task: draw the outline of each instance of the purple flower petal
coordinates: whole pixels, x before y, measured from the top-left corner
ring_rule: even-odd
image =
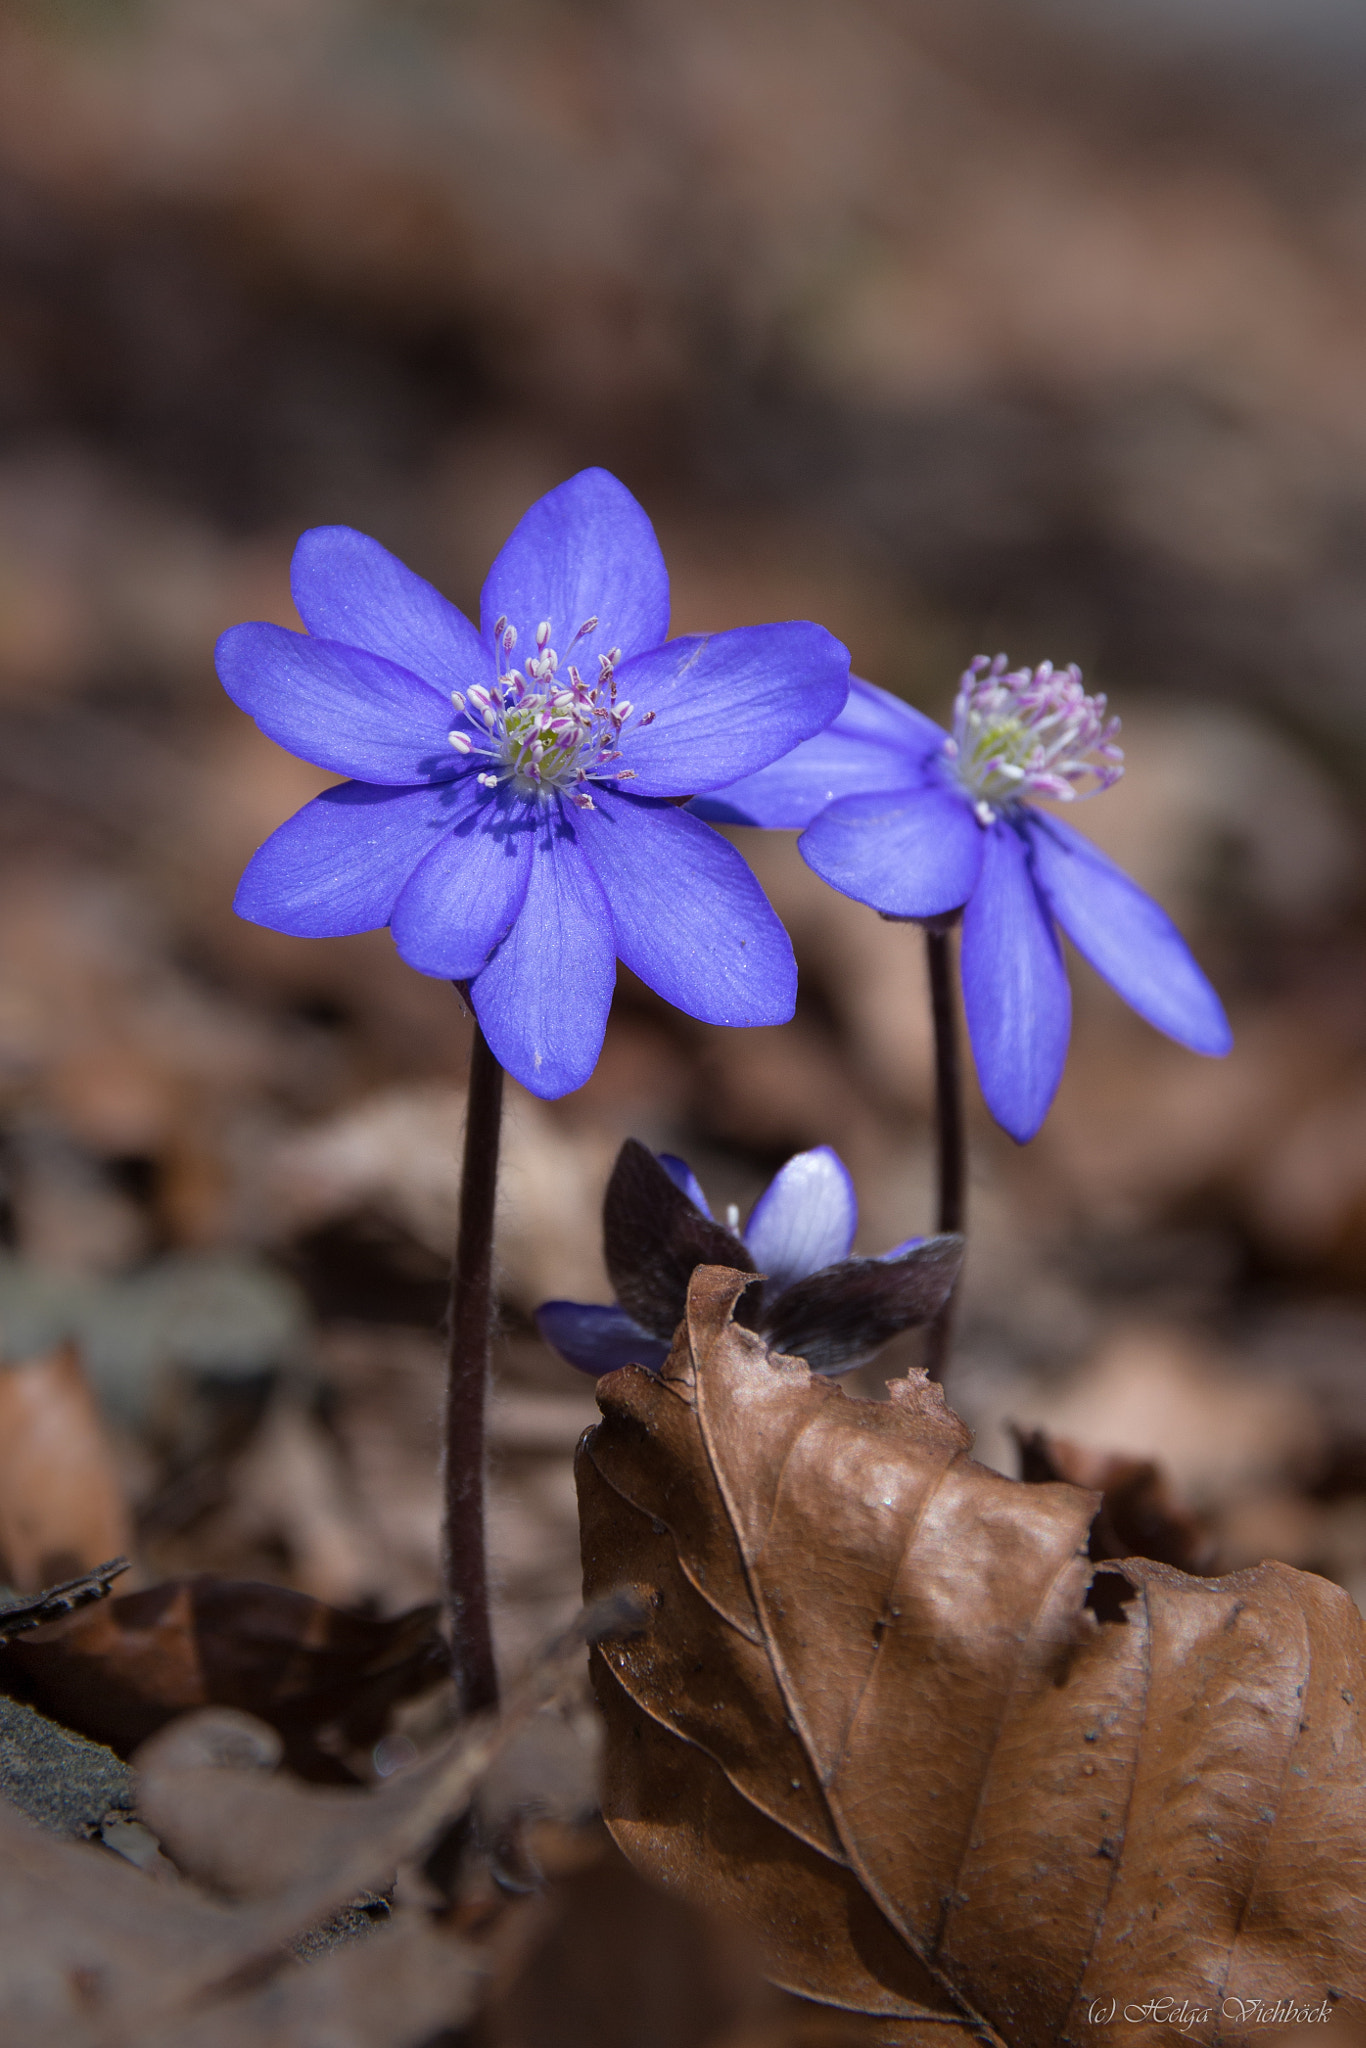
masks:
[[[619,1307],[552,1301],[542,1304],[535,1312],[536,1323],[545,1342],[573,1367],[598,1376],[633,1363],[656,1372],[668,1358],[670,1343],[648,1334]]]
[[[703,1215],[710,1219],[712,1214],[702,1187],[687,1162],[676,1155],[661,1153],[656,1157],[674,1183]]]
[[[985,835],[965,798],[935,781],[918,788],[842,797],[823,811],[802,835],[798,845],[809,866],[832,886],[890,916],[923,919],[960,908],[975,888],[981,867]]]
[[[916,1249],[928,1241],[926,1236],[922,1234],[903,1240],[887,1251],[876,1256],[884,1262],[894,1262],[902,1258],[911,1251]]]
[[[553,1099],[579,1087],[590,1077],[601,1047],[615,979],[612,919],[603,891],[575,836],[578,819],[570,822],[555,804],[537,821],[525,900],[511,930],[471,985],[471,1000],[490,1046],[502,1065],[535,1095]]]
[[[754,1270],[750,1252],[738,1237],[699,1211],[659,1159],[637,1140],[627,1139],[621,1147],[605,1192],[603,1208],[605,1264],[619,1304],[643,1327],[667,1341],[686,1312],[690,1278],[698,1265],[722,1265],[741,1271]],[[748,1288],[736,1306],[736,1321],[754,1328],[759,1306],[757,1288]]]
[[[668,797],[712,789],[764,766],[827,725],[844,705],[848,687],[848,651],[823,628],[805,621],[742,628],[721,634],[678,638],[625,664],[617,676],[618,694],[632,703],[636,715],[624,726],[621,742],[623,765],[632,772],[634,794]]]
[[[1193,959],[1185,942],[1166,913],[1094,845],[1056,818],[1023,809],[1019,820],[1030,850],[1035,879],[1055,918],[1085,958],[1141,1016],[1177,1041],[1205,1055],[1224,1055],[1231,1048],[1232,1036],[1219,998]]]
[[[231,698],[252,716],[261,730],[291,752],[326,769],[372,783],[403,787],[455,776],[461,765],[446,739],[454,717],[448,697],[382,657],[264,623],[248,623],[230,629],[217,641],[216,670]]]
[[[527,806],[509,798],[505,789],[493,794],[481,788],[471,773],[447,789],[446,834],[414,870],[395,902],[391,917],[393,937],[401,956],[421,973],[452,980],[466,980],[479,973],[522,909],[531,870],[534,823]]]
[[[983,1096],[995,1120],[1019,1143],[1031,1138],[1042,1123],[1062,1076],[1070,1028],[1070,993],[1056,933],[1033,879],[1023,838],[1011,825],[999,821],[985,832],[981,879],[965,910],[962,931],[962,980],[967,1023]]]
[[[241,917],[268,928],[300,936],[342,936],[386,926],[400,891],[439,837],[451,830],[453,798],[465,788],[460,782],[400,790],[351,781],[325,791],[275,831],[252,858],[239,884],[233,907]]]
[[[942,751],[947,735],[940,727],[899,699],[855,676],[845,706],[831,725],[767,767],[694,802],[693,812],[716,822],[802,830],[831,802],[843,796],[916,786],[924,779],[929,761]]]
[[[550,641],[565,666],[570,658],[568,650],[580,626],[595,616],[599,622],[591,637],[579,643],[575,656],[588,680],[596,680],[599,655],[619,646],[624,658],[656,646],[666,637],[669,617],[669,578],[650,520],[630,492],[604,469],[587,468],[540,499],[523,517],[494,562],[481,595],[481,625],[491,646],[498,617],[505,617],[518,633],[514,660],[518,665],[535,650],[538,624],[551,621]]]
[[[493,680],[494,655],[475,627],[442,595],[375,540],[349,527],[318,527],[303,534],[296,547],[291,568],[291,587],[297,611],[312,635],[380,655],[445,692]]]
[[[582,846],[609,900],[617,953],[625,964],[668,1002],[706,1022],[731,1025],[776,1024],[790,1019],[795,1005],[796,969],[789,939],[740,854],[708,826],[675,807],[606,791],[595,795],[596,808],[577,817]]]
[[[786,1162],[755,1205],[742,1233],[759,1272],[766,1276],[765,1297],[770,1300],[798,1280],[849,1257],[857,1223],[857,1200],[851,1177],[832,1147],[822,1146],[797,1154]]]
[[[849,1258],[797,1281],[765,1309],[761,1330],[773,1350],[804,1358],[812,1371],[837,1375],[869,1360],[894,1334],[934,1318],[951,1293],[962,1262],[963,1239],[955,1234],[930,1237],[896,1260]]]

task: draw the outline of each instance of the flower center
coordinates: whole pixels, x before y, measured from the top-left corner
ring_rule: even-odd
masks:
[[[551,621],[542,621],[536,633],[536,651],[519,669],[510,663],[517,639],[516,629],[502,617],[494,630],[499,657],[507,666],[491,689],[479,684],[464,693],[452,692],[452,701],[468,722],[449,732],[450,745],[460,754],[481,757],[490,765],[478,774],[478,783],[491,790],[509,780],[522,796],[566,794],[581,808],[594,808],[586,783],[630,779],[635,771],[614,766],[621,756],[617,742],[634,709],[629,700],[618,700],[614,669],[621,656],[617,647],[598,657],[597,681],[589,685],[574,662],[568,664],[561,679],[559,655],[550,644]],[[570,653],[597,628],[596,617],[581,624],[569,648]],[[653,711],[636,721],[642,726],[653,722]]]
[[[1075,663],[1059,670],[1050,662],[1008,673],[1004,654],[992,660],[979,655],[963,674],[954,707],[953,732],[943,751],[957,782],[972,799],[980,822],[990,825],[1001,810],[1031,796],[1066,800],[1102,792],[1123,776],[1123,754],[1115,740],[1121,721],[1107,714],[1105,695],[1087,695]]]

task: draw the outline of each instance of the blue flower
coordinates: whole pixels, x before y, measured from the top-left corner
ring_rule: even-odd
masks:
[[[1209,1056],[1227,1053],[1232,1037],[1220,1002],[1166,913],[1103,854],[1059,819],[1032,806],[1030,796],[1069,800],[1108,787],[1122,772],[1116,720],[1107,718],[1104,698],[1087,696],[1077,668],[1007,671],[1005,658],[978,658],[962,677],[951,734],[883,690],[854,678],[846,708],[829,728],[768,768],[693,806],[713,821],[802,829],[800,848],[808,864],[831,885],[892,918],[937,919],[962,909],[962,981],[967,1022],[983,1095],[995,1119],[1021,1143],[1037,1132],[1061,1080],[1070,1030],[1070,993],[1056,927],[1140,1015],[1180,1043]]]
[[[687,1162],[628,1140],[621,1149],[608,1186],[604,1207],[604,1259],[619,1300],[612,1307],[559,1301],[543,1304],[535,1317],[543,1337],[569,1364],[598,1376],[630,1363],[658,1371],[668,1356],[672,1334],[685,1312],[689,1279],[698,1264],[723,1265],[760,1275],[740,1300],[735,1320],[759,1331],[772,1349],[805,1358],[813,1370],[839,1374],[867,1360],[899,1330],[933,1319],[951,1291],[961,1262],[963,1241],[955,1235],[910,1239],[878,1258],[850,1257],[858,1213],[852,1179],[834,1151],[822,1146],[790,1158],[757,1202],[741,1234],[737,1211],[718,1224]]]
[[[588,1079],[600,1050],[619,958],[668,1001],[709,1023],[778,1024],[793,1013],[796,975],[789,940],[738,853],[676,800],[750,774],[830,722],[848,693],[848,653],[820,626],[795,621],[668,641],[668,575],[649,519],[620,482],[598,469],[582,472],[532,506],[497,557],[481,594],[481,630],[376,542],[343,526],[306,532],[293,555],[292,590],[306,633],[261,623],[236,626],[218,642],[218,672],[228,692],[272,739],[320,767],[357,778],[327,790],[279,829],[248,864],[234,906],[248,920],[301,937],[352,934],[389,924],[401,957],[422,973],[468,983],[475,1013],[498,1060],[538,1096],[561,1096]]]

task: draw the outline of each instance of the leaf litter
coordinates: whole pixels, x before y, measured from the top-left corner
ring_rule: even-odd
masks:
[[[886,1404],[849,1398],[731,1321],[747,1274],[710,1267],[693,1274],[687,1319],[659,1378],[628,1366],[599,1383],[603,1423],[584,1440],[578,1462],[587,1596],[629,1585],[649,1604],[648,1628],[595,1650],[593,1678],[608,1729],[603,1813],[636,1865],[683,1896],[714,1901],[755,1932],[773,1980],[817,2006],[861,2017],[863,2040],[940,2046],[952,2031],[1017,2048],[1088,2039],[1091,2000],[1141,2001],[1169,1984],[1216,2013],[1225,1999],[1276,1999],[1291,1982],[1360,2020],[1366,2009],[1366,1787],[1357,1704],[1366,1686],[1361,1616],[1341,1589],[1277,1563],[1203,1580],[1147,1558],[1095,1569],[1087,1551],[1101,1496],[1063,1481],[1020,1485],[969,1459],[970,1434],[923,1375],[892,1382]]]
[[[328,2042],[330,2048],[414,2048],[464,2021],[474,2009],[492,1966],[480,1943],[501,1922],[498,1902],[445,1899],[420,1879],[421,1860],[468,1808],[474,1788],[515,1736],[573,1685],[584,1635],[640,1625],[635,1603],[621,1597],[601,1604],[539,1661],[500,1715],[467,1723],[406,1772],[374,1790],[309,1787],[275,1772],[284,1745],[272,1729],[244,1714],[214,1709],[182,1719],[143,1748],[136,1762],[135,1805],[170,1857],[155,1877],[94,1847],[59,1839],[0,1800],[0,2036],[31,2048],[158,2048]],[[380,1925],[363,1940],[328,1950],[301,1969],[291,1948],[361,1894],[373,1901]],[[601,1851],[577,1849],[579,1868],[589,1870]],[[394,1899],[395,1878],[407,1868],[406,1895]],[[512,1981],[505,1958],[501,1979],[505,2001]]]

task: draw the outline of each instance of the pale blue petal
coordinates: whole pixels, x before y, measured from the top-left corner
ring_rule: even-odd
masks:
[[[767,765],[828,724],[842,708],[848,691],[848,651],[823,628],[805,621],[740,628],[720,635],[682,637],[626,663],[617,676],[618,695],[634,707],[620,739],[623,766],[632,772],[634,794],[670,797],[713,789]]]
[[[999,821],[985,832],[981,877],[965,911],[962,930],[962,982],[967,1023],[982,1093],[995,1120],[1019,1143],[1031,1138],[1041,1125],[1062,1076],[1070,1028],[1070,993],[1054,926],[1034,883],[1023,838],[1009,825]]]
[[[536,829],[526,896],[514,926],[470,987],[473,1007],[495,1056],[530,1092],[547,1099],[561,1096],[581,1086],[591,1075],[601,1049],[615,978],[612,918],[603,891],[575,837],[576,823],[561,814],[558,804],[546,807]]]
[[[981,868],[985,835],[965,797],[935,781],[914,789],[845,797],[828,806],[802,835],[798,847],[810,867],[833,887],[891,917],[920,918],[941,915],[961,907],[974,890]]]
[[[1167,914],[1095,846],[1060,821],[1037,812],[1021,811],[1020,824],[1027,837],[1036,881],[1056,920],[1083,956],[1141,1016],[1177,1041],[1198,1052],[1214,1056],[1227,1054],[1233,1040],[1221,1002]]]
[[[372,654],[265,623],[247,623],[230,629],[217,641],[216,668],[226,690],[268,736],[293,753],[324,768],[371,783],[406,786],[455,776],[462,765],[446,739],[454,718],[449,698],[389,661]]]
[[[564,668],[572,658],[590,681],[597,678],[599,656],[617,646],[625,658],[658,645],[668,633],[669,589],[667,573],[651,521],[629,491],[605,470],[587,468],[543,497],[526,513],[492,565],[481,596],[481,625],[491,646],[498,617],[505,617],[519,635],[511,660],[518,665],[535,652],[537,627],[547,619],[552,626],[550,640]],[[596,629],[569,652],[575,633],[592,617],[599,619]]]
[[[675,1184],[704,1216],[711,1218],[712,1213],[700,1184],[688,1163],[676,1155],[659,1153],[658,1160]]]
[[[392,908],[392,932],[401,957],[420,972],[449,980],[466,980],[479,973],[520,912],[530,875],[533,828],[526,806],[509,799],[505,790],[487,792],[471,773],[455,787],[459,801],[452,803],[446,834],[415,869]]]
[[[852,677],[847,703],[831,725],[769,766],[710,795],[699,797],[690,809],[715,822],[801,830],[829,804],[842,796],[916,786],[927,777],[930,761],[942,751],[947,735],[940,727],[901,700],[858,677]]]
[[[311,635],[379,654],[446,693],[493,680],[495,657],[474,626],[439,592],[375,540],[349,527],[336,526],[311,529],[298,540],[291,568],[291,587],[296,607]]]
[[[305,937],[350,935],[387,925],[397,898],[413,871],[451,827],[468,795],[468,784],[460,781],[403,790],[353,781],[325,791],[275,831],[251,859],[239,885],[233,908],[245,919],[274,930]]]
[[[742,857],[711,828],[676,807],[607,791],[595,793],[596,808],[577,817],[582,844],[610,904],[617,952],[624,963],[666,1001],[707,1022],[734,1026],[785,1023],[795,1007],[796,969],[788,937]]]
[[[553,1301],[542,1304],[534,1314],[542,1339],[574,1368],[598,1376],[633,1363],[656,1372],[666,1361],[671,1343],[648,1334],[619,1307],[581,1304],[567,1301]]]
[[[851,1176],[832,1148],[823,1146],[794,1155],[778,1172],[756,1204],[742,1234],[758,1271],[766,1276],[765,1296],[769,1300],[801,1278],[845,1259],[851,1250],[857,1224],[857,1200]]]

